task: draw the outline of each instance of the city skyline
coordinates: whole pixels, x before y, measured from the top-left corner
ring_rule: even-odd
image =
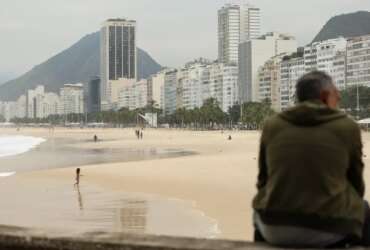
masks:
[[[88,10],[86,1],[66,1],[50,4],[44,0],[38,0],[20,5],[20,0],[13,1],[5,0],[4,7],[0,12],[0,30],[3,34],[0,52],[3,59],[0,63],[0,74],[5,73],[17,76],[65,49],[85,35],[97,31],[104,20],[113,17],[124,17],[137,20],[139,28],[138,36],[139,40],[138,46],[148,51],[161,65],[177,67],[194,58],[201,56],[213,59],[217,59],[217,10],[228,1],[220,0],[205,0],[199,3],[192,0],[186,2],[162,0],[160,4],[145,0],[135,2],[110,0],[109,4],[96,1],[89,1]],[[355,0],[350,2],[342,0],[314,1],[308,3],[286,0],[278,5],[270,0],[247,1],[261,9],[262,17],[262,33],[269,31],[278,31],[296,36],[300,46],[310,42],[323,25],[334,15],[370,9],[370,4],[361,0]],[[302,16],[308,16],[311,18],[301,19],[298,26],[290,25],[292,21]],[[14,56],[14,51],[18,52],[22,57]],[[43,5],[42,12],[37,9],[39,5]],[[315,10],[320,7],[320,14]],[[73,30],[68,23],[73,24]],[[44,19],[48,19],[47,24]]]

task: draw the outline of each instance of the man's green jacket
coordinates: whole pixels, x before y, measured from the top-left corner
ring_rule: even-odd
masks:
[[[317,100],[299,104],[293,108],[275,116],[266,122],[261,139],[259,161],[259,171],[257,187],[258,192],[253,201],[253,207],[265,224],[295,226],[342,234],[344,235],[361,237],[365,213],[363,196],[364,192],[363,170],[361,134],[359,127],[355,122],[340,111],[332,109]]]

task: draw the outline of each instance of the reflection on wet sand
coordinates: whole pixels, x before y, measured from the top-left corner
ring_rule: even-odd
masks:
[[[200,211],[195,208],[191,202],[170,199],[153,195],[109,191],[83,183],[75,187],[70,183],[63,183],[52,180],[41,183],[37,180],[31,180],[22,179],[22,186],[16,178],[5,178],[0,183],[1,210],[0,215],[0,224],[34,228],[62,230],[69,234],[99,231],[110,232],[122,232],[136,234],[152,234],[203,237],[213,237],[218,234],[217,227],[217,222],[207,217]]]
[[[83,201],[82,196],[81,194],[79,185],[76,185],[75,187],[77,194],[78,198],[78,202],[79,208],[82,212],[84,208],[83,205]]]
[[[128,233],[142,234],[146,232],[147,218],[148,208],[146,200],[131,200],[129,199],[122,202],[122,207],[117,209],[116,231]]]

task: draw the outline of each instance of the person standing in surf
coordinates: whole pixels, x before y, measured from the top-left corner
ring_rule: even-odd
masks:
[[[80,168],[77,168],[76,171],[76,181],[74,185],[77,186],[79,186],[81,174],[81,172]]]

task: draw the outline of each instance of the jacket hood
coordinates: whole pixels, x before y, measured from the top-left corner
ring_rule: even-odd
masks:
[[[346,114],[336,109],[332,109],[320,101],[309,101],[298,104],[298,105],[279,114],[281,118],[293,124],[300,126],[313,126],[321,124],[330,122],[334,120],[341,119],[347,117]]]

